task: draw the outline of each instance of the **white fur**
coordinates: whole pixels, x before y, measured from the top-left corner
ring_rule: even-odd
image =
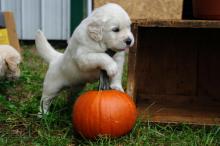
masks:
[[[0,78],[4,78],[6,77],[8,79],[17,79],[20,75],[20,70],[18,65],[19,65],[22,59],[19,53],[16,49],[9,45],[0,45]]]
[[[83,85],[87,82],[90,82],[98,79],[100,73],[100,69],[106,70],[108,75],[111,80],[111,88],[123,91],[121,83],[125,53],[124,49],[131,47],[134,42],[133,34],[131,33],[130,26],[131,22],[128,15],[119,5],[115,4],[108,4],[96,9],[90,16],[83,20],[79,26],[77,27],[69,41],[67,48],[63,54],[55,51],[47,41],[45,37],[41,31],[38,31],[36,37],[36,46],[39,53],[49,64],[49,68],[47,72],[45,77],[40,109],[41,114],[48,112],[51,101],[62,88],[66,86],[78,87]],[[117,52],[112,58],[104,52],[109,48]],[[129,45],[124,42],[128,38],[132,39]],[[112,31],[118,26],[120,30],[117,32]]]

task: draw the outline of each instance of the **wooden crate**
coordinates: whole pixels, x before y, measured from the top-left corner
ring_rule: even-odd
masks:
[[[133,24],[133,31],[136,41],[133,47],[129,52],[128,79],[127,92],[135,98],[139,110],[144,119],[154,122],[169,123],[177,123],[208,124],[220,124],[220,36],[220,21],[180,20],[159,20],[155,21],[137,20]]]

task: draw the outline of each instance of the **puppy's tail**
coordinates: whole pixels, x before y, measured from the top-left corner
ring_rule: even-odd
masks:
[[[58,57],[59,56],[63,54],[59,52],[54,49],[49,43],[44,35],[42,31],[38,30],[36,36],[35,41],[36,47],[41,57],[48,63],[50,63],[53,59]]]

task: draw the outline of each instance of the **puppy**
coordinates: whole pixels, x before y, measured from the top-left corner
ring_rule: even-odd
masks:
[[[125,10],[116,4],[110,3],[94,10],[91,15],[86,18],[80,24],[75,30],[72,36],[64,53],[60,53],[54,50],[51,46],[47,41],[45,37],[41,31],[37,32],[35,41],[37,50],[44,60],[49,63],[49,68],[46,74],[43,85],[43,91],[41,100],[40,104],[40,114],[48,113],[49,108],[51,101],[62,88],[66,86],[71,86],[74,88],[84,87],[82,86],[87,82],[91,82],[98,79],[101,69],[106,70],[111,82],[110,87],[117,90],[124,91],[122,87],[121,82],[125,54],[125,50],[133,45],[134,41],[134,38],[130,28],[131,22],[129,17]],[[116,53],[112,58],[104,52],[108,49],[110,49],[116,52]]]
[[[0,78],[6,78],[10,80],[19,78],[20,74],[20,70],[19,65],[22,59],[19,53],[16,49],[9,45],[0,45]]]

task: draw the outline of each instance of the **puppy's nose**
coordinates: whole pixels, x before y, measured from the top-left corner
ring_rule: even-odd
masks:
[[[129,38],[128,37],[125,41],[126,44],[129,45],[131,44],[132,40]]]

